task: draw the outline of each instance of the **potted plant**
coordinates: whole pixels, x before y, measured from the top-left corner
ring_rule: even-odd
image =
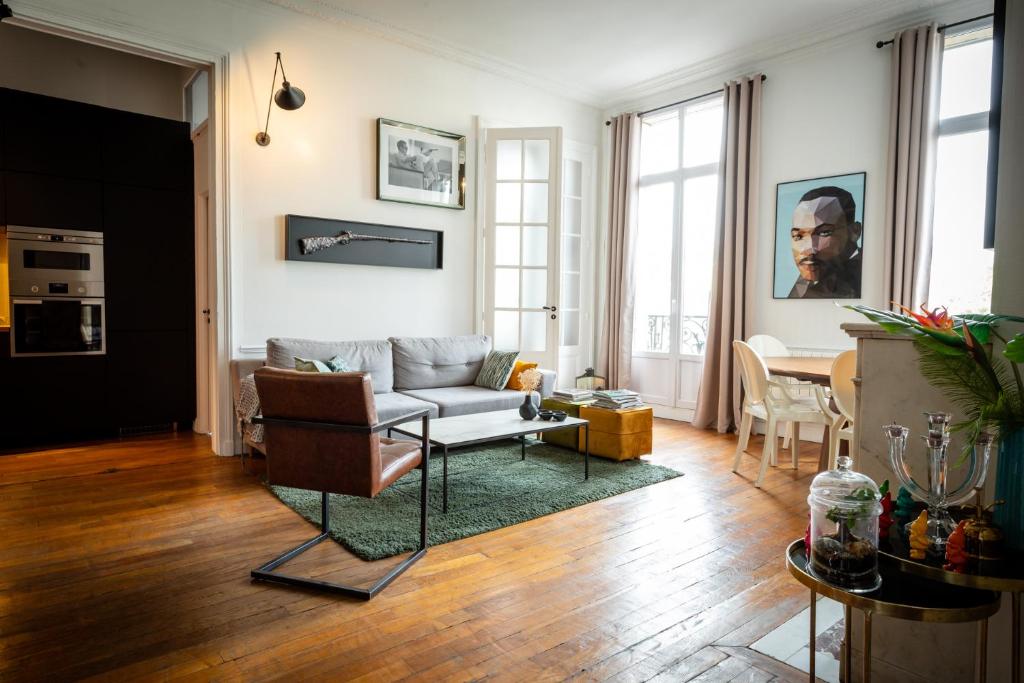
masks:
[[[1002,321],[1024,322],[1023,317],[997,314],[949,314],[944,306],[929,311],[923,305],[921,315],[901,306],[899,313],[851,304],[849,309],[859,312],[888,332],[912,338],[919,355],[920,370],[927,380],[946,394],[962,413],[963,419],[951,425],[951,430],[966,432],[967,448],[972,448],[983,431],[998,431],[999,453],[996,476],[996,498],[1005,501],[997,510],[996,518],[1005,533],[1008,544],[1018,550],[1024,550],[1024,383],[1020,366],[1024,361],[1024,332],[1007,340],[997,329]],[[1003,344],[1002,352],[994,353],[991,344],[996,339]]]

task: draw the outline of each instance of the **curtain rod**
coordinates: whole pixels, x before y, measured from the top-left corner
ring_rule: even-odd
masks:
[[[989,13],[956,22],[939,26],[937,30],[941,32],[949,28],[952,28],[973,22],[983,19],[993,17],[995,13]],[[890,40],[876,42],[876,48],[880,48],[894,43],[894,39],[888,39]]]
[[[701,99],[708,97],[715,94],[723,92],[725,88],[719,88],[719,89],[699,95],[681,100],[640,112],[637,116],[642,117],[651,113]],[[612,121],[606,120],[604,125],[610,126]],[[763,74],[761,76],[761,81],[766,80],[767,76]]]

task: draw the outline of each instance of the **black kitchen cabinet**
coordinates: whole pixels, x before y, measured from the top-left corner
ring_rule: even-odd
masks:
[[[99,181],[48,175],[8,171],[3,174],[6,198],[6,219],[8,225],[87,230],[97,231],[102,230],[102,188]]]
[[[101,140],[98,134],[105,109],[97,106],[8,89],[4,94],[3,169],[71,178],[101,179]]]
[[[110,110],[104,118],[102,138],[102,177],[106,182],[152,188],[193,191],[193,150],[188,123]]]
[[[103,356],[42,356],[17,358],[5,361],[4,375],[10,382],[4,381],[4,400],[0,444],[0,449],[17,447],[29,443],[56,443],[61,441],[110,435],[112,428],[106,411],[107,395],[107,358]]]
[[[190,428],[196,412],[194,336],[189,330],[171,331],[111,331],[108,335],[108,383],[106,399],[108,419],[112,419],[119,429],[127,429],[178,423],[179,427]]]
[[[107,327],[112,330],[184,330],[194,327],[195,267],[192,194],[187,192],[142,188],[107,183],[104,192],[104,253],[107,305]]]
[[[5,348],[0,355],[0,449],[118,434],[119,430],[176,423],[187,429],[195,417],[195,306],[193,150],[188,124],[0,88],[0,224],[104,231],[106,355],[10,357]],[[0,342],[9,345],[9,335],[3,333]]]

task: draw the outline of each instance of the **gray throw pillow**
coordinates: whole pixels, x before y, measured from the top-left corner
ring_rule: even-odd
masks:
[[[498,351],[492,350],[488,354],[475,381],[474,385],[488,388],[499,391],[504,389],[513,371],[520,351]]]
[[[294,357],[295,369],[300,371],[309,372],[334,373],[351,371],[346,362],[340,355],[336,355],[330,359],[324,361]]]

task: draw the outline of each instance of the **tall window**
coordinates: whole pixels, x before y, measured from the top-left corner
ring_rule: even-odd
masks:
[[[633,348],[635,353],[659,353],[702,356],[706,341],[713,259],[723,108],[721,95],[646,116],[642,119],[640,163],[641,168],[636,259],[636,289]]]
[[[928,299],[931,306],[946,305],[954,312],[989,312],[991,299],[993,252],[982,248],[986,200],[992,49],[992,27],[988,26],[945,37],[941,79],[933,229],[933,246]]]

